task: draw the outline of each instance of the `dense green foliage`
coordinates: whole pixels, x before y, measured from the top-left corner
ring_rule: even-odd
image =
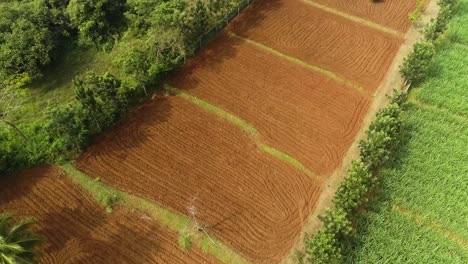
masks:
[[[468,211],[466,206],[468,183],[466,176],[468,172],[466,148],[468,141],[468,121],[466,117],[468,113],[468,99],[466,95],[468,47],[459,40],[468,34],[468,18],[467,13],[468,1],[462,0],[459,11],[455,14],[446,34],[448,38],[439,37],[436,41],[436,53],[428,74],[427,80],[411,91],[409,98],[409,108],[404,116],[403,143],[396,156],[381,172],[381,184],[377,185],[376,192],[377,201],[369,206],[368,211],[362,215],[358,221],[356,237],[347,244],[344,257],[345,263],[375,263],[384,260],[390,263],[467,263],[468,259],[466,222]],[[453,35],[460,33],[460,37]]]
[[[415,44],[412,52],[405,58],[400,70],[402,77],[410,82],[411,84],[416,85],[422,81],[428,74],[429,70],[433,57],[435,53],[435,49],[433,43],[428,41],[423,40]]]
[[[0,264],[23,264],[34,263],[39,253],[36,249],[38,245],[42,243],[42,239],[33,233],[30,229],[34,221],[28,220],[20,222],[15,222],[12,214],[2,214],[0,217]]]
[[[79,37],[78,41],[80,45],[86,46],[99,45],[108,42],[111,37],[119,33],[119,28],[124,25],[123,16],[125,9],[125,0],[70,0],[66,8],[66,13],[70,20],[73,27],[77,29],[79,33]]]
[[[130,107],[138,103],[148,95],[148,89],[160,86],[160,81],[165,75],[185,62],[204,42],[206,33],[221,23],[225,23],[224,18],[240,4],[247,1],[189,0],[115,0],[13,0],[0,4],[0,82],[2,91],[14,76],[31,76],[33,83],[25,83],[26,88],[17,86],[14,95],[29,91],[32,96],[27,96],[18,109],[3,111],[0,117],[0,174],[21,167],[28,167],[36,164],[57,162],[73,157],[89,145],[93,138],[119,121]],[[62,63],[61,58],[67,58],[75,54],[98,56],[106,59],[84,58],[84,63],[76,59],[67,64]],[[63,91],[57,91],[60,97],[49,99],[50,90],[60,86]],[[92,72],[85,72],[86,60],[92,60],[95,65]],[[62,65],[69,69],[62,74]],[[42,97],[43,101],[33,99]]]

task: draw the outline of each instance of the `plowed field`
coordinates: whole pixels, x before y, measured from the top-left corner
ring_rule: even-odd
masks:
[[[399,31],[403,33],[407,31],[411,25],[411,22],[408,15],[416,6],[416,0],[387,0],[374,3],[370,0],[355,0],[351,1],[347,0],[301,0],[306,1],[315,2],[325,6],[327,6],[352,15],[358,16],[376,23]]]
[[[256,262],[276,263],[287,253],[294,243],[302,227],[303,222],[313,209],[320,191],[321,183],[312,179],[290,165],[258,149],[255,139],[233,124],[179,97],[160,97],[148,103],[133,113],[121,126],[114,130],[87,151],[78,161],[79,168],[90,175],[101,177],[104,183],[157,202],[181,213],[188,214],[187,207],[193,204],[197,208],[199,220],[208,227],[212,234]]]
[[[256,1],[239,16],[230,26],[230,30],[238,35],[258,42],[285,54],[301,60],[307,63],[335,73],[361,86],[371,92],[375,91],[384,78],[403,40],[398,37],[335,15],[314,7],[300,0],[273,0],[269,1]]]
[[[72,183],[62,174],[61,170],[55,167],[42,167],[21,172],[6,179],[2,178],[0,197],[0,212],[9,211],[15,212],[18,218],[34,216],[37,221],[36,231],[47,238],[47,242],[44,246],[44,256],[40,258],[40,263],[204,263],[218,263],[217,261],[197,250],[183,251],[177,242],[178,234],[169,231],[151,220],[143,219],[138,213],[128,213],[118,209],[111,214],[106,214],[104,208],[95,203],[93,199]]]
[[[170,84],[220,107],[254,125],[261,136],[261,141],[297,159],[316,174],[328,176],[340,165],[356,134],[367,111],[370,101],[369,97],[324,75],[269,53],[257,47],[224,33],[216,39],[183,69],[168,80]]]

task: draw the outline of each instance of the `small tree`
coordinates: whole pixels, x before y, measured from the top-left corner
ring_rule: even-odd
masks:
[[[417,84],[425,79],[429,71],[432,60],[435,53],[435,49],[433,44],[426,41],[422,41],[415,44],[412,52],[405,58],[400,70],[401,76],[412,84]]]
[[[12,214],[7,213],[0,215],[0,263],[35,263],[35,258],[40,254],[36,247],[43,242],[42,238],[34,234],[30,229],[35,222],[31,220],[27,220],[19,222],[15,222]]]

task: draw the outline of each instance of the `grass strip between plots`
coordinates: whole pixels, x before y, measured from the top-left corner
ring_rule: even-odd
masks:
[[[166,90],[179,96],[186,100],[187,100],[195,104],[204,108],[210,112],[215,114],[224,119],[228,120],[233,123],[237,125],[247,132],[248,134],[253,136],[257,134],[257,130],[250,124],[239,118],[209,103],[198,98],[183,92],[180,90],[168,84],[165,84],[164,87]]]
[[[381,25],[362,18],[342,12],[338,10],[328,7],[322,5],[314,2],[310,0],[302,0],[306,3],[324,11],[331,13],[336,15],[350,20],[357,23],[373,28],[383,32],[391,34],[401,38],[405,37],[404,36],[404,34],[398,31]]]
[[[164,225],[172,231],[178,233],[182,233],[190,225],[190,221],[189,217],[176,213],[159,205],[154,202],[124,192],[105,185],[100,182],[99,178],[94,179],[80,171],[70,164],[60,166],[69,178],[75,183],[79,185],[92,194],[95,199],[106,206],[110,206],[108,202],[111,196],[115,204],[130,209],[136,209],[146,213],[151,218]],[[214,239],[204,234],[199,238],[195,239],[195,244],[200,248],[206,249],[206,253],[210,254],[225,263],[241,264],[250,262],[233,250],[218,240]],[[211,239],[215,241],[216,247],[211,243]]]
[[[262,144],[258,144],[261,149],[266,152],[284,161],[285,161],[298,169],[302,171],[310,177],[315,177],[317,176],[300,162],[292,157],[272,147]]]
[[[362,93],[366,93],[364,88],[350,81],[345,78],[338,75],[331,71],[321,68],[317,66],[311,65],[299,59],[290,56],[280,52],[272,48],[260,43],[255,41],[238,35],[232,32],[227,32],[232,36],[240,39],[267,51],[277,56],[288,60],[302,66],[325,75],[335,80],[348,86],[353,88]]]
[[[406,208],[401,207],[400,205],[395,204],[391,207],[394,210],[418,224],[426,226],[435,231],[461,245],[468,248],[468,241],[449,229],[446,228],[442,225],[426,219],[422,216],[414,212],[413,212]]]
[[[198,98],[188,94],[168,84],[163,85],[167,91],[183,98],[184,99],[204,108],[209,111],[217,115],[222,118],[234,123],[240,127],[253,137],[258,133],[255,127],[254,127],[245,121],[236,116],[229,113],[209,103]],[[274,156],[286,162],[291,165],[300,170],[310,177],[316,177],[316,175],[300,162],[294,158],[272,147],[256,142],[257,146],[261,149],[269,154]]]

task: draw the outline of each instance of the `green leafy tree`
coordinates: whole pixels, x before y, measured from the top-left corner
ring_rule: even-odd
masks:
[[[428,74],[433,57],[435,53],[434,45],[430,42],[422,41],[415,44],[412,52],[405,58],[400,70],[401,76],[412,84],[417,84],[424,80]]]
[[[0,45],[0,80],[7,78],[10,75],[21,73],[28,73],[32,78],[41,77],[41,68],[49,64],[51,60],[51,54],[54,47],[54,33],[48,28],[52,23],[50,19],[50,13],[44,1],[14,1],[8,4],[0,5]]]
[[[342,241],[351,235],[353,231],[351,223],[348,219],[348,214],[343,210],[339,208],[333,210],[327,209],[324,215],[319,217],[322,222],[322,228],[314,235],[312,239],[306,239],[306,251],[309,257],[308,260],[312,263],[324,264],[333,263],[340,263],[342,258],[340,242]]]
[[[31,220],[22,221],[17,223],[13,220],[13,215],[8,213],[0,215],[0,263],[5,264],[22,264],[35,263],[36,257],[40,254],[36,247],[41,244],[43,240],[38,236],[33,233],[30,229],[35,222]]]
[[[121,81],[111,74],[107,73],[102,76],[97,75],[92,72],[88,72],[82,76],[77,77],[73,82],[73,85],[76,99],[79,101],[84,111],[89,113],[92,120],[96,126],[89,129],[93,135],[94,134],[100,133],[102,130],[111,126],[120,118],[122,114],[126,112],[127,104],[125,93],[126,91],[122,85]]]
[[[348,173],[348,176],[345,181],[342,182],[339,187],[335,194],[333,201],[336,207],[341,209],[347,213],[350,214],[357,210],[362,205],[368,201],[366,196],[368,192],[373,186],[375,182],[375,178],[369,170],[368,166],[359,160],[353,162],[352,166]]]
[[[70,0],[70,2],[66,9],[66,12],[70,19],[73,26],[78,29],[79,35],[79,44],[83,46],[98,46],[110,41],[111,37],[118,34],[120,29],[124,24],[124,16],[126,5],[125,6],[126,0]]]

